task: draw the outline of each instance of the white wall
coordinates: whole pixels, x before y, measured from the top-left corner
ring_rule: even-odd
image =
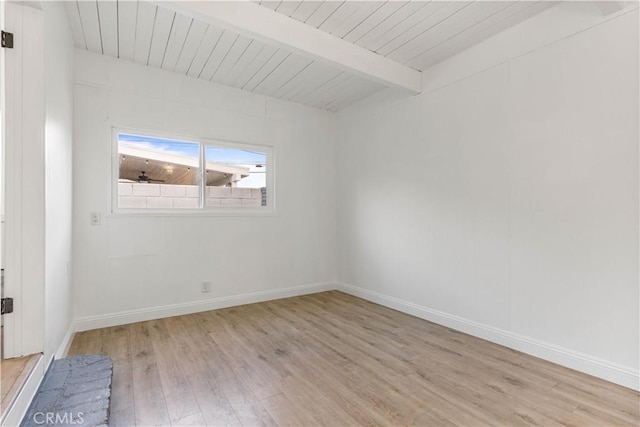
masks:
[[[342,123],[338,152],[340,228],[342,253],[340,276],[348,291],[638,389],[639,330],[638,223],[638,12],[625,10],[618,17],[605,17],[590,3],[568,3],[556,7],[429,70],[424,76],[425,93],[414,98],[381,97],[353,108],[341,115]]]
[[[57,351],[63,342],[72,322],[72,297],[71,280],[69,264],[71,260],[72,180],[73,90],[73,61],[74,49],[72,36],[64,7],[61,2],[42,2],[45,30],[45,208],[45,356],[46,360]]]
[[[211,308],[227,303],[234,303],[322,289],[314,286],[289,291],[275,292],[284,289],[335,281],[336,216],[334,202],[335,188],[334,157],[335,117],[331,114],[218,85],[81,51],[76,51],[76,67],[74,141],[74,229],[73,254],[74,312],[80,329]],[[199,137],[275,146],[276,215],[267,216],[143,216],[111,215],[111,126],[123,126]],[[100,226],[89,226],[89,212],[101,212],[103,220]],[[204,279],[212,282],[212,293],[200,293],[200,283]],[[232,298],[244,294],[253,294],[250,298]]]

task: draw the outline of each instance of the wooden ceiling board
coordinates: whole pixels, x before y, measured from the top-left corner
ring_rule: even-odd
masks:
[[[408,65],[418,69],[425,69],[445,60],[450,57],[476,44],[480,41],[484,40],[520,22],[528,17],[538,13],[552,6],[555,3],[546,1],[528,2],[518,1],[500,13],[476,26],[466,31],[462,32],[410,61]]]
[[[272,72],[282,64],[288,57],[292,55],[291,53],[281,49],[278,49],[242,87],[242,89],[253,91],[266,79],[270,76]]]
[[[362,3],[358,9],[339,24],[329,31],[331,34],[342,39],[347,34],[357,27],[360,23],[364,22],[372,15],[384,6],[387,2],[377,1],[369,1]]]
[[[302,3],[302,1],[294,1],[284,0],[286,1],[281,1],[279,5],[277,7],[276,11],[290,17]]]
[[[237,83],[236,82],[240,74],[246,70],[265,46],[264,44],[254,39],[242,38],[246,40],[246,46],[244,40],[240,43],[236,43],[237,48],[244,45],[244,48],[239,55],[234,54],[228,56],[233,60],[226,61],[229,63],[223,67],[225,68],[219,71],[218,76],[215,81],[219,83],[237,87]]]
[[[333,96],[329,99],[315,104],[316,107],[321,109],[330,110],[333,105],[336,105],[344,101],[360,94],[371,83],[356,79],[351,82],[348,86],[343,88],[336,96]]]
[[[349,40],[355,44],[370,50],[385,43],[385,35],[401,24],[406,20],[415,15],[420,13],[424,9],[428,7],[430,3],[426,2],[407,2],[400,8],[392,13],[387,17],[364,34],[359,39]]]
[[[318,79],[322,79],[323,75],[326,75],[326,70],[319,66],[318,62],[311,61],[292,77],[287,82],[274,92],[272,96],[285,100],[287,95],[297,91],[302,87],[308,86]]]
[[[161,65],[162,68],[170,71],[174,71],[176,67],[178,59],[186,42],[186,40],[193,22],[193,19],[186,17],[182,15],[176,14]]]
[[[502,1],[504,2],[474,2],[452,14],[446,19],[442,20],[392,52],[386,55],[388,57],[402,63],[407,63],[430,49],[462,32],[467,30],[479,24],[509,7],[513,2]]]
[[[322,4],[324,2],[322,1],[309,0],[311,1],[303,1],[292,13],[291,18],[298,20],[302,22],[306,22],[316,11]]]
[[[213,26],[209,25],[201,42],[194,56],[190,66],[186,74],[193,77],[200,77],[205,69],[211,55],[225,31]]]
[[[193,185],[197,184],[199,177],[198,167],[189,169],[185,166],[181,165],[173,165],[169,166],[164,162],[160,162],[131,156],[127,156],[125,160],[120,162],[119,175],[119,179],[138,182],[138,178],[144,170],[146,176],[151,179],[160,181],[152,181],[153,183],[175,185]],[[173,172],[167,173],[167,168]]]
[[[357,79],[356,77],[345,72],[339,75],[327,83],[300,99],[299,102],[307,105],[314,106],[320,105],[325,103],[348,88],[350,84],[353,84]]]
[[[95,53],[103,53],[100,31],[97,2],[89,1],[77,2],[78,9],[84,33],[84,37],[88,50]]]
[[[348,73],[343,71],[339,73],[330,79],[329,79],[313,90],[302,94],[301,96],[296,96],[292,98],[292,101],[309,105],[318,98],[323,96],[327,97],[337,89],[343,82],[352,76]]]
[[[334,34],[334,31],[344,23],[344,21],[352,17],[355,12],[365,4],[365,3],[354,1],[348,1],[343,4],[321,25],[319,29],[330,34]]]
[[[310,91],[324,83],[324,82],[339,73],[336,70],[319,62],[315,61],[313,63],[294,79],[290,83],[285,90],[283,90],[279,97],[286,100],[290,100],[299,95],[306,90]]]
[[[445,11],[451,8],[456,8],[455,3],[451,2],[429,2],[415,12],[405,17],[391,26],[387,28],[382,32],[378,31],[377,37],[368,42],[362,40],[356,43],[356,44],[379,54],[381,50],[390,50],[411,37],[409,33],[417,31],[425,27],[421,24],[428,20],[432,20],[433,15],[439,13],[444,9]]]
[[[471,5],[471,2],[464,2],[432,2],[422,11],[428,15],[421,18],[411,17],[395,28],[393,32],[397,33],[383,44],[376,47],[374,52],[387,56],[401,47],[433,28],[441,24],[446,20],[451,18]]]
[[[346,41],[353,43],[363,37],[379,25],[385,20],[391,18],[403,8],[409,5],[409,3],[404,1],[387,1],[378,9],[365,19],[360,22],[342,37]]]
[[[223,30],[212,49],[201,72],[197,77],[207,80],[211,80],[220,67],[239,38],[238,34],[227,30]]]
[[[64,5],[69,21],[74,39],[74,44],[76,48],[87,50],[86,42],[84,36],[84,32],[82,28],[82,23],[79,12],[78,3],[73,1],[64,2]]]
[[[312,99],[312,94],[320,93],[327,90],[328,87],[331,87],[332,83],[341,79],[346,73],[343,71],[332,69],[328,74],[326,78],[317,78],[314,80],[314,84],[309,84],[302,88],[294,91],[290,94],[285,95],[284,99],[294,102],[298,102],[302,103],[301,100],[308,99]]]
[[[255,88],[255,91],[271,96],[279,90],[298,74],[311,64],[312,61],[306,58],[295,55],[290,55],[287,59],[280,64],[275,70]]]
[[[242,69],[240,71],[234,80],[233,85],[235,87],[243,88],[265,65],[275,54],[279,50],[272,46],[263,44],[263,45],[253,59]]]
[[[241,58],[246,52],[253,40],[253,39],[238,35],[234,43],[228,51],[217,70],[214,73],[211,80],[219,83],[228,85],[233,81],[235,76],[231,73]]]
[[[180,185],[197,185],[200,179],[200,170],[197,166],[191,167],[181,164],[163,162],[129,155],[125,160],[120,160],[119,175],[120,182],[140,182],[139,178],[144,170],[144,175],[151,179],[151,184]],[[207,186],[216,185],[221,185],[228,182],[227,175],[221,171],[212,169],[210,164],[206,174]]]
[[[100,34],[103,52],[106,56],[119,57],[118,38],[118,13],[117,8],[118,4],[115,0],[97,1]]]
[[[318,28],[323,24],[329,19],[330,19],[335,12],[347,2],[344,0],[342,1],[327,1],[323,2],[321,6],[309,17],[305,23],[316,28]]]
[[[118,13],[118,57],[123,59],[132,61],[134,57],[134,47],[136,32],[136,28],[138,9],[139,6],[137,1],[119,1],[117,9]],[[68,4],[73,2],[64,2]]]
[[[161,67],[167,49],[170,36],[175,21],[176,13],[163,8],[158,8],[154,25],[154,29],[152,33],[152,38],[148,62],[148,65],[155,67]]]
[[[186,74],[189,69],[206,33],[209,26],[203,22],[194,20],[191,25],[188,32],[183,46],[178,57],[175,68],[175,72],[182,74]]]
[[[146,2],[138,2],[138,9],[134,47],[134,55],[133,60],[138,63],[147,65],[148,61],[156,14],[157,10],[157,6],[151,4]]]
[[[373,95],[381,90],[378,86],[371,89],[360,93],[354,96],[344,100],[335,104],[329,108],[327,108],[327,111],[338,112],[347,107],[368,97]]]
[[[345,107],[361,100],[383,89],[380,85],[372,82],[365,81],[364,83],[350,92],[345,93],[321,107],[323,109],[336,112]]]
[[[277,0],[273,1],[269,0],[267,1],[261,1],[258,3],[262,6],[266,7],[275,11],[277,8],[282,2],[282,0]]]
[[[338,84],[337,84],[330,89],[311,100],[310,101],[310,105],[317,108],[322,108],[326,105],[350,92],[358,84],[360,80],[354,76],[350,75],[349,76]]]

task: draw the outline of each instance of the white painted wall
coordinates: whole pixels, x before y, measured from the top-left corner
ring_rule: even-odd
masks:
[[[410,98],[379,97],[343,112],[338,151],[341,266],[340,275],[348,291],[638,389],[639,335],[638,188],[638,10],[605,17],[592,3],[563,3],[425,72],[423,95]]]
[[[76,50],[74,136],[74,226],[73,254],[74,312],[80,329],[214,307],[219,302],[250,293],[257,299],[281,295],[278,290],[334,281],[336,236],[334,139],[336,121],[332,114],[149,68]],[[189,216],[111,215],[111,126],[119,126],[168,132],[182,135],[275,146],[276,214],[259,216]],[[89,212],[101,212],[103,220],[100,226],[89,226]],[[212,281],[212,293],[200,293],[201,280]],[[305,292],[319,288],[310,286]],[[247,301],[242,297],[233,301]]]
[[[61,347],[72,322],[72,295],[70,271],[72,234],[72,179],[73,93],[73,66],[74,44],[64,7],[61,2],[42,2],[45,30],[44,36],[45,48],[45,221],[45,357],[47,361]]]

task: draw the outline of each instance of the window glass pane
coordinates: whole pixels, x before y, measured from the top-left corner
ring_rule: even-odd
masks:
[[[253,150],[215,146],[205,146],[206,170],[206,207],[254,207],[267,205],[266,181],[267,163],[267,156],[265,152]]]
[[[199,157],[200,149],[198,143],[123,133],[118,133],[118,161],[119,165],[118,188],[118,208],[153,209],[199,208],[200,204],[199,177]]]

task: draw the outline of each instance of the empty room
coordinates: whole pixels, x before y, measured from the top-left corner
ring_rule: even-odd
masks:
[[[112,426],[640,426],[640,1],[164,1],[126,0],[10,1],[0,1],[1,220],[2,308],[0,426]]]

